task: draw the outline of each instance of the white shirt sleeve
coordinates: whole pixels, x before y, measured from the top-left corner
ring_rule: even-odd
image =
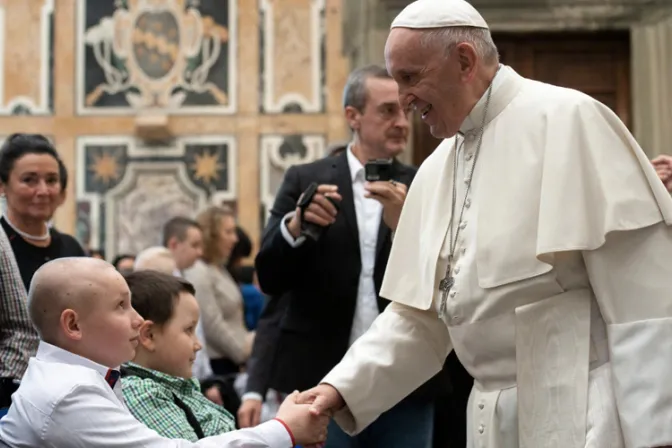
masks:
[[[280,223],[281,232],[284,238],[291,247],[295,248],[300,246],[305,240],[305,236],[300,236],[295,239],[288,230],[286,222],[292,218],[296,212],[292,211],[284,216]]]
[[[282,424],[276,421],[271,421],[250,429],[245,429],[203,439],[195,443],[184,440],[163,438],[133,418],[130,414],[101,395],[94,387],[80,386],[57,404],[43,431],[43,446],[54,448],[72,447],[101,448],[185,448],[192,447],[215,448],[289,448],[293,446],[290,436]]]
[[[252,400],[256,401],[263,402],[263,398],[262,395],[256,392],[248,392],[242,395],[241,401]]]

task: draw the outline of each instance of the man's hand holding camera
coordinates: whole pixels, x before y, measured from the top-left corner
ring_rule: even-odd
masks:
[[[338,212],[337,207],[327,198],[330,198],[338,203],[343,199],[338,192],[338,187],[334,185],[323,184],[318,186],[316,191],[310,203],[301,214],[301,208],[297,206],[295,214],[287,224],[287,229],[295,239],[301,235],[302,219],[306,221],[322,227],[328,226],[334,223]],[[300,197],[299,202],[302,202]]]
[[[401,212],[407,193],[407,187],[405,184],[392,180],[390,181],[382,181],[368,182],[365,186],[366,193],[365,196],[376,200],[383,205],[383,219],[385,223],[392,231],[396,230],[399,220]]]

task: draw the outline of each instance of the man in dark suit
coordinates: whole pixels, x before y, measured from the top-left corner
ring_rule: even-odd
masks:
[[[391,246],[392,232],[396,226],[406,192],[417,170],[394,159],[405,148],[409,126],[405,112],[399,107],[397,85],[382,67],[370,66],[353,72],[348,80],[344,95],[345,116],[353,134],[353,142],[340,152],[313,163],[289,168],[278,193],[256,262],[257,272],[261,288],[277,302],[266,309],[258,328],[247,391],[257,393],[244,395],[241,423],[256,424],[261,397],[268,387],[284,392],[309,389],[318,383],[343,356],[349,347],[371,324],[389,302],[378,296]],[[407,447],[430,448],[432,444],[434,403],[449,387],[443,372],[383,416],[356,438],[349,437],[335,425],[331,425],[327,448],[368,447]],[[363,165],[371,159],[392,159],[392,181],[365,182]],[[312,182],[320,186],[303,213],[297,206],[300,197]],[[302,220],[322,227],[322,234],[317,242],[302,234]],[[340,204],[336,208],[328,198]]]

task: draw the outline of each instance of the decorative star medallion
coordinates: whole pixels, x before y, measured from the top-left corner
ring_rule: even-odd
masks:
[[[217,150],[211,152],[206,150],[199,154],[194,155],[194,162],[190,167],[194,173],[194,178],[203,182],[206,184],[210,184],[219,179],[220,171],[225,168],[224,164],[219,162],[219,155]]]
[[[120,166],[117,157],[106,152],[102,152],[101,154],[97,154],[93,156],[93,160],[88,169],[92,171],[96,179],[103,183],[108,184],[118,179],[119,177]]]

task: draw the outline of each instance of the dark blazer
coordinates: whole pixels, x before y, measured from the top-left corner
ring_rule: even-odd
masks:
[[[353,198],[352,183],[346,152],[308,164],[290,167],[277,195],[256,261],[257,274],[262,290],[273,298],[262,314],[256,336],[247,390],[265,394],[268,387],[284,392],[309,389],[319,383],[342,358],[349,347],[350,332],[355,312],[361,266],[357,220]],[[343,199],[335,223],[325,229],[318,243],[307,239],[300,247],[292,248],[283,237],[279,224],[284,216],[295,209],[298,198],[311,182],[337,185]],[[377,241],[374,280],[376,291],[380,290],[391,246],[391,231],[381,220]],[[450,386],[446,374],[440,374],[414,394],[418,399],[431,400],[449,390]],[[393,167],[393,178],[409,186],[417,170],[395,160]],[[378,306],[381,313],[389,302],[378,296]],[[275,356],[257,355],[275,345]]]

